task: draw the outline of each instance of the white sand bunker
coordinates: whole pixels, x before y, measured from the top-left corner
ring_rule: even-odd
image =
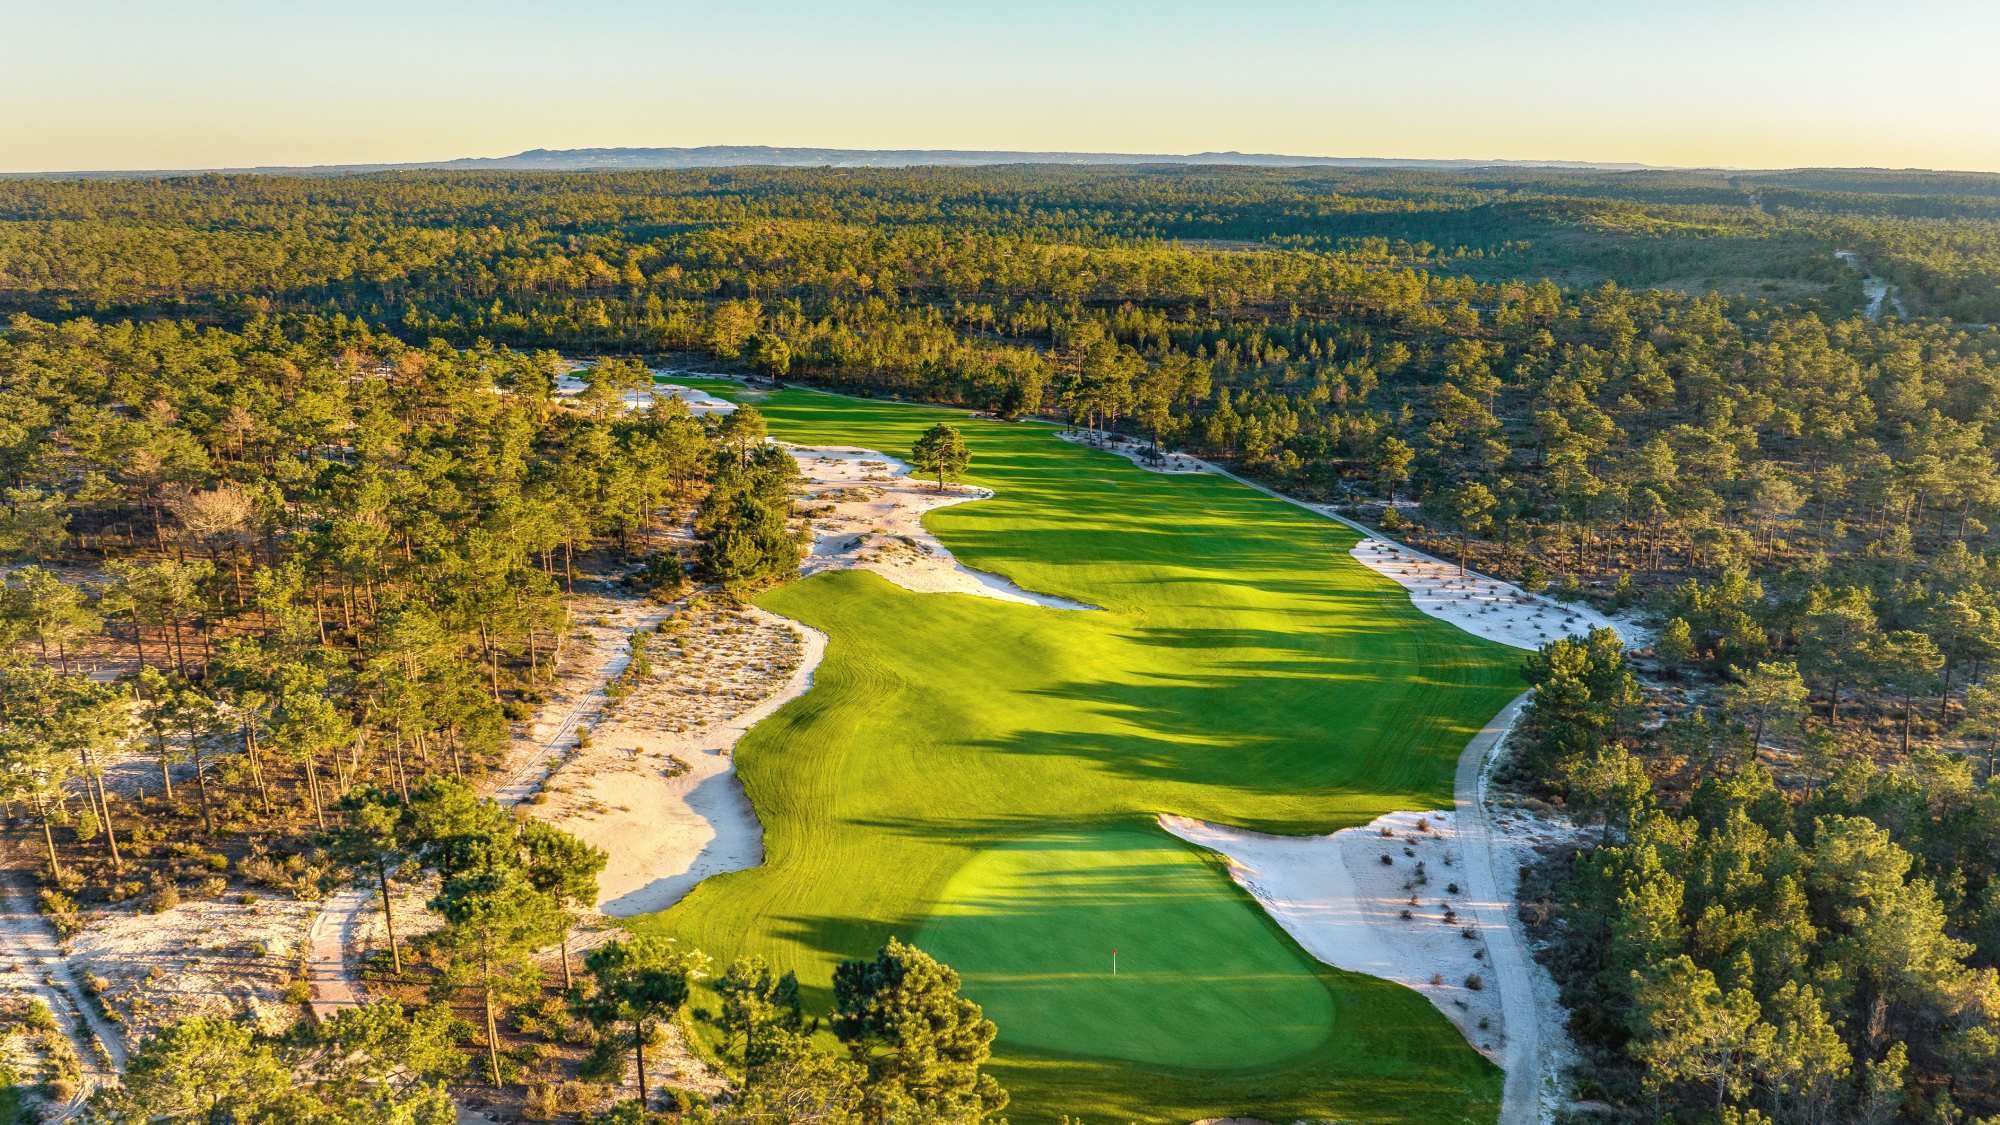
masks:
[[[1586,635],[1595,628],[1612,628],[1630,648],[1648,642],[1643,630],[1630,621],[1607,616],[1586,606],[1565,604],[1543,596],[1530,594],[1516,586],[1470,571],[1461,576],[1458,566],[1406,546],[1370,534],[1349,551],[1356,560],[1404,586],[1417,610],[1489,640],[1524,649],[1535,649],[1557,637]]]
[[[687,403],[691,412],[697,415],[708,414],[725,414],[737,410],[737,404],[699,389],[672,383],[656,383],[652,389],[654,398],[678,398]]]
[[[737,408],[735,403],[714,396],[705,391],[683,385],[656,381],[651,387],[629,390],[623,393],[624,408],[628,413],[651,409],[654,404],[663,399],[679,399],[686,403],[690,411],[697,415],[729,413]],[[581,394],[585,388],[584,380],[574,375],[567,374],[556,377],[555,393],[558,398],[570,398]]]
[[[1542,847],[1575,839],[1576,828],[1519,808],[1492,809],[1486,792],[1489,768],[1529,697],[1523,693],[1485,725],[1461,753],[1455,774],[1453,812],[1388,813],[1367,825],[1321,836],[1279,837],[1171,815],[1158,818],[1169,833],[1227,858],[1233,878],[1308,952],[1329,965],[1394,981],[1419,991],[1482,1052],[1506,1070],[1501,1125],[1529,1125],[1550,1120],[1563,1098],[1559,1077],[1572,1061],[1558,988],[1532,956],[1516,916],[1519,870]]]
[[[1502,903],[1473,901],[1451,813],[1395,812],[1368,824],[1323,836],[1293,837],[1270,836],[1177,816],[1161,816],[1161,826],[1181,839],[1226,856],[1233,876],[1304,949],[1326,964],[1400,983],[1423,994],[1487,1057],[1498,1059],[1505,1033],[1499,991],[1491,985],[1487,931],[1505,924]]]
[[[1121,434],[1090,430],[1064,430],[1057,435],[1061,439],[1125,457],[1141,468],[1164,474],[1189,474],[1209,471],[1207,464],[1193,456],[1174,451],[1155,451],[1151,445]]]
[[[636,683],[608,720],[591,732],[588,745],[551,777],[536,813],[605,850],[611,858],[599,881],[599,909],[617,918],[653,912],[674,904],[705,877],[756,866],[762,859],[761,827],[734,771],[733,750],[748,729],[806,691],[825,650],[825,635],[755,607],[694,611],[682,632],[662,634],[650,644],[655,674]]]
[[[939,508],[991,497],[990,490],[956,484],[942,489],[912,477],[907,463],[876,451],[842,446],[788,446],[806,480],[804,505],[814,532],[814,546],[802,569],[807,576],[827,570],[851,568],[870,570],[909,590],[922,593],[960,593],[1058,609],[1083,610],[1100,608],[1069,599],[1028,591],[1004,577],[964,566],[922,524],[922,515]]]

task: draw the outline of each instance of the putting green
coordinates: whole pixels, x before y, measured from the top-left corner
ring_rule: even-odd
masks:
[[[961,970],[966,986],[1000,1027],[1017,1029],[1011,1041],[1052,1052],[1206,1070],[1276,1063],[1313,1051],[1332,1031],[1333,1005],[1301,951],[1269,934],[1252,905],[1198,851],[1157,831],[1120,827],[1027,837],[981,852],[950,879],[941,893],[942,906],[919,930],[915,944]],[[1048,1019],[1047,1013],[1068,1010],[1065,1019]]]
[[[968,479],[996,490],[994,499],[935,511],[925,522],[968,565],[1002,573],[1027,588],[1106,607],[1102,612],[1061,611],[968,596],[912,594],[868,572],[833,572],[768,592],[758,603],[826,632],[830,644],[811,691],[755,728],[737,748],[737,768],[766,830],[763,866],[706,881],[677,906],[633,926],[679,937],[723,959],[753,952],[797,973],[815,1005],[826,1006],[833,965],[902,935],[952,962],[1001,1027],[992,1069],[1013,1094],[1012,1120],[1187,1121],[1209,1116],[1429,1122],[1492,1121],[1500,1076],[1416,993],[1313,962],[1205,857],[1159,831],[1152,818],[1167,811],[1274,833],[1328,832],[1397,808],[1431,808],[1449,800],[1455,759],[1471,734],[1518,690],[1518,655],[1418,614],[1398,587],[1349,559],[1352,531],[1219,477],[1165,477],[1056,438],[1052,426],[976,420],[955,412],[789,390],[759,400],[776,437],[902,452],[935,420],[957,421],[975,457]],[[1106,980],[1111,944],[1121,948],[1120,980]]]

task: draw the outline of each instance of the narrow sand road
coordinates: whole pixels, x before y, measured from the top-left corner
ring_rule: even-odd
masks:
[[[629,639],[634,631],[655,625],[666,616],[666,609],[605,584],[604,592],[578,599],[572,612],[585,623],[579,627],[584,650],[573,657],[576,663],[563,676],[559,693],[514,741],[512,757],[493,795],[503,806],[517,805],[536,793],[562,753],[576,744],[579,727],[603,714],[607,702],[606,687],[630,661]],[[311,1011],[316,1019],[326,1019],[336,1011],[362,1003],[359,966],[349,957],[365,911],[373,908],[373,889],[349,888],[330,898],[309,927],[307,978],[311,993]]]
[[[55,1109],[55,1120],[66,1120],[80,1116],[91,1093],[100,1086],[115,1085],[127,1059],[122,1033],[99,1013],[83,990],[52,926],[32,907],[28,896],[12,877],[0,876],[0,983],[8,992],[30,996],[46,1004],[71,1042],[78,1059],[81,1079],[73,1096]]]
[[[1514,907],[1515,872],[1504,870],[1496,853],[1494,828],[1486,804],[1486,782],[1493,754],[1516,723],[1531,694],[1516,697],[1469,742],[1458,763],[1454,786],[1457,829],[1468,887],[1467,912],[1473,915],[1485,941],[1502,1008],[1506,1039],[1500,1062],[1505,1076],[1500,1125],[1535,1125],[1550,1116],[1544,1109],[1544,1094],[1554,1094],[1559,1075],[1553,1071],[1553,1045],[1563,1040],[1562,1013],[1538,1003],[1534,980],[1537,970],[1517,911]]]
[[[1858,253],[1850,250],[1836,250],[1834,256],[1849,267],[1863,275],[1862,284],[1866,303],[1865,314],[1869,320],[1880,320],[1885,303],[1893,307],[1899,317],[1907,317],[1907,310],[1902,299],[1893,286],[1884,279],[1869,273],[1865,264]]]

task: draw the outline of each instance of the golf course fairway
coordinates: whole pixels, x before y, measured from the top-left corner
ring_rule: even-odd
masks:
[[[811,690],[753,729],[737,747],[737,768],[766,833],[763,866],[706,880],[674,908],[630,923],[727,959],[752,952],[798,974],[812,1007],[826,1009],[833,966],[902,936],[951,964],[1000,1029],[991,1070],[1012,1094],[1012,1121],[1181,1122],[1224,1115],[1365,1122],[1492,1122],[1501,1076],[1416,992],[1317,963],[1265,916],[1211,855],[1170,837],[1153,822],[1164,811],[1277,834],[1329,833],[1392,810],[1449,807],[1455,761],[1470,735],[1519,691],[1518,654],[1418,614],[1400,588],[1350,559],[1353,531],[1221,477],[1153,475],[1118,457],[1059,440],[1052,425],[973,419],[960,412],[789,389],[753,399],[780,440],[868,447],[904,457],[920,432],[941,419],[959,424],[974,457],[966,480],[995,490],[993,499],[933,511],[925,523],[965,564],[1104,609],[1068,611],[963,595],[911,593],[867,571],[832,572],[766,592],[757,604],[824,631],[830,643]],[[742,401],[739,385],[675,378]]]

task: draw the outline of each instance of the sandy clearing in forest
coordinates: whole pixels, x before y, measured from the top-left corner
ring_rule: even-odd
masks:
[[[900,586],[919,593],[960,593],[1052,608],[1079,610],[1099,608],[1065,598],[1028,591],[1004,577],[964,566],[922,524],[923,515],[936,509],[991,497],[991,490],[959,484],[940,489],[913,477],[908,463],[880,452],[855,447],[782,445],[794,456],[804,477],[804,506],[814,532],[814,545],[801,570],[807,576],[826,570],[854,568],[873,571]]]
[[[296,976],[309,925],[321,904],[262,894],[247,904],[236,897],[188,902],[153,915],[128,909],[94,915],[91,926],[69,942],[72,963],[106,982],[102,1000],[118,1012],[128,1035],[141,1041],[165,1024],[193,1014],[248,1015],[266,1031],[281,1032],[297,1019],[298,1008],[282,999],[285,989]]]
[[[1551,1119],[1560,1099],[1560,1075],[1570,1056],[1556,985],[1533,958],[1517,913],[1518,870],[1542,846],[1574,837],[1573,827],[1516,809],[1503,813],[1490,807],[1485,777],[1527,699],[1525,694],[1512,702],[1469,742],[1459,761],[1451,812],[1397,812],[1324,836],[1280,837],[1169,815],[1159,817],[1168,833],[1227,857],[1232,876],[1307,951],[1328,965],[1391,980],[1420,992],[1463,1032],[1473,1046],[1506,1070],[1501,1125],[1530,1125]],[[1468,987],[1476,973],[1481,987]]]
[[[1859,254],[1850,250],[1836,250],[1833,255],[1844,264],[1858,272],[1863,274],[1862,285],[1866,302],[1865,315],[1870,320],[1879,320],[1885,303],[1892,304],[1898,317],[1907,317],[1907,310],[1901,297],[1887,281],[1869,273]]]
[[[650,409],[658,400],[677,397],[686,403],[690,412],[698,416],[710,414],[725,414],[736,410],[738,405],[698,389],[679,384],[656,382],[649,387],[626,391],[621,395],[627,412]],[[585,381],[574,375],[563,375],[556,378],[555,394],[559,398],[574,398],[585,390]],[[657,370],[652,373],[656,376],[667,373]]]

